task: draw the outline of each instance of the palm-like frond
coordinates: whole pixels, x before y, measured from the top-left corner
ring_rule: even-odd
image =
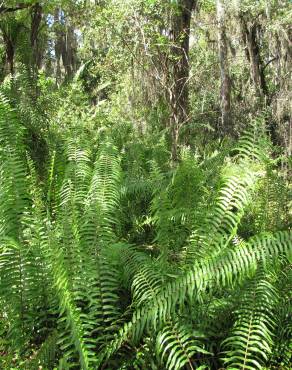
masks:
[[[125,324],[123,328],[118,333],[116,338],[108,347],[106,355],[109,356],[117,350],[121,346],[123,342],[132,338],[136,342],[145,329],[152,328],[155,330],[170,318],[178,307],[183,305],[187,296],[191,297],[197,292],[201,293],[207,289],[211,290],[217,288],[232,286],[257,269],[258,263],[269,263],[281,254],[290,256],[291,252],[291,232],[280,232],[272,236],[265,235],[261,237],[257,237],[250,240],[245,247],[227,251],[220,255],[200,263],[197,263],[174,281],[168,283],[161,287],[160,293],[148,303],[146,303],[135,311],[131,321]]]
[[[273,284],[270,277],[260,270],[243,291],[239,299],[239,308],[235,311],[236,320],[233,328],[228,338],[224,340],[223,344],[229,349],[224,359],[226,364],[232,368],[243,369],[247,369],[262,368],[263,364],[268,361],[268,356],[272,354],[273,340],[273,334],[275,327],[275,322],[273,318],[273,313],[278,300],[278,293]]]
[[[200,354],[213,355],[205,349],[202,343],[202,338],[190,327],[180,322],[174,323],[171,322],[166,324],[162,330],[158,334],[156,341],[157,352],[162,362],[164,362],[167,369],[174,370],[180,369],[187,365],[192,369],[196,369],[192,358],[195,354]]]

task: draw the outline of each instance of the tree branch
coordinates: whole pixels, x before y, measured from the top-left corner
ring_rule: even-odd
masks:
[[[23,9],[31,7],[34,4],[21,3],[19,4],[14,7],[12,7],[0,6],[0,14],[13,12]]]
[[[274,57],[267,62],[263,67],[263,69],[264,71],[266,67],[271,63],[279,58],[280,57],[276,56]]]

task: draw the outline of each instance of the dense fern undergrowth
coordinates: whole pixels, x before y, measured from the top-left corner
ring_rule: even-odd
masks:
[[[29,130],[22,120],[22,116],[6,97],[1,96],[0,111],[0,335],[0,369],[210,369],[291,369],[291,339],[292,237],[289,220],[289,198],[291,194],[286,177],[281,175],[278,158],[259,120],[253,122],[234,144],[222,145],[220,150],[205,149],[195,153],[187,147],[182,148],[181,159],[176,166],[166,165],[167,147],[163,139],[151,144],[128,132],[128,142],[122,144],[119,127],[108,127],[96,133],[96,137],[74,125],[46,150],[41,165],[35,161],[29,142]]]

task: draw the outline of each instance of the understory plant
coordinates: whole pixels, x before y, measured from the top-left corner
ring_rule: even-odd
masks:
[[[292,236],[289,228],[288,187],[281,175],[268,137],[260,122],[254,122],[234,145],[218,152],[194,154],[190,148],[184,148],[177,166],[162,166],[159,160],[167,151],[162,140],[146,150],[142,138],[129,135],[125,147],[116,139],[111,128],[100,131],[93,145],[89,137],[73,127],[65,133],[56,145],[49,148],[40,177],[38,168],[27,147],[27,132],[17,112],[5,97],[1,95],[0,104],[0,290],[0,367],[4,369],[195,369],[262,369],[277,366],[287,370],[291,364],[291,270]]]

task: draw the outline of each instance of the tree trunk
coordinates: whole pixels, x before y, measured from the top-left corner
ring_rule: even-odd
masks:
[[[264,72],[265,68],[264,64],[263,64],[260,52],[260,24],[255,20],[249,25],[244,14],[239,15],[240,22],[243,41],[246,47],[246,55],[248,60],[250,64],[251,78],[255,87],[256,95],[260,100],[262,104],[262,109],[271,105],[271,98],[266,81],[265,74]],[[277,131],[276,122],[271,118],[266,121],[266,127],[271,136],[272,141],[275,145],[279,145],[279,140]]]
[[[39,30],[42,18],[42,9],[41,4],[37,3],[33,6],[32,10],[31,27],[31,34],[30,38],[33,56],[32,65],[34,72],[37,72],[40,67],[41,63],[41,54],[39,44]]]
[[[60,10],[56,8],[54,17],[54,21],[56,25],[55,31],[56,35],[55,51],[56,57],[57,67],[56,76],[58,81],[61,76],[61,72],[60,61],[62,57],[63,66],[65,70],[66,77],[70,78],[77,68],[77,60],[76,56],[77,48],[77,42],[73,27],[68,25],[65,17],[60,17]]]
[[[62,41],[62,37],[59,22],[60,24],[59,18],[59,14],[60,12],[58,8],[56,8],[54,14],[54,25],[55,39],[56,37],[55,44],[55,48],[54,46],[55,51],[56,65],[55,71],[56,83],[59,83],[61,80],[61,50],[62,46],[61,45]]]
[[[219,58],[220,70],[221,82],[220,95],[221,117],[221,128],[223,133],[232,132],[231,121],[231,82],[229,73],[228,52],[226,32],[225,25],[225,7],[224,0],[216,0],[217,11],[218,33],[218,44]]]
[[[73,27],[67,24],[66,29],[64,47],[63,51],[62,56],[63,61],[67,76],[67,77],[71,77],[74,72],[76,72],[77,66],[76,54],[77,52],[77,43],[76,38]]]
[[[9,70],[12,76],[14,73],[14,58],[15,50],[14,43],[9,34],[10,33],[7,33],[2,29],[3,38],[5,46],[6,58],[6,60],[9,66]]]
[[[178,9],[172,18],[172,28],[170,34],[173,45],[172,48],[172,77],[171,86],[169,90],[169,101],[171,113],[170,116],[170,123],[172,143],[172,160],[177,162],[177,152],[179,141],[179,134],[181,126],[187,122],[189,118],[189,97],[188,90],[189,68],[189,44],[190,30],[191,14],[196,2],[195,0],[178,0]]]
[[[264,67],[261,58],[259,45],[258,40],[259,25],[255,20],[249,27],[244,15],[240,14],[240,21],[243,41],[247,49],[245,49],[247,58],[250,64],[251,78],[253,82],[255,87],[256,93],[259,97],[266,98],[267,102],[265,103],[269,103],[268,98],[268,91],[264,73]]]

